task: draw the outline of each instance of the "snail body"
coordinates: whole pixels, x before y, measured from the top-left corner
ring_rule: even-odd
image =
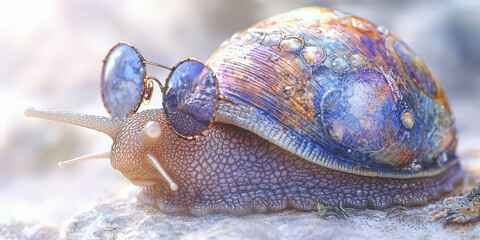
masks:
[[[124,118],[111,118],[56,112],[27,110],[26,115],[58,120],[96,129],[109,135],[114,142],[108,155],[114,168],[120,171],[133,183],[141,187],[137,195],[140,200],[167,213],[201,215],[212,213],[228,213],[242,215],[254,212],[266,212],[287,209],[312,210],[318,204],[359,208],[383,209],[395,205],[420,205],[451,190],[463,175],[455,155],[456,135],[453,117],[443,90],[420,58],[411,51],[408,46],[385,29],[360,18],[327,8],[304,8],[270,18],[234,35],[222,44],[205,64],[214,74],[219,87],[215,92],[220,97],[214,108],[214,118],[206,131],[192,139],[179,138],[171,126],[183,124],[170,122],[171,102],[176,96],[166,91],[164,109],[146,110]]]

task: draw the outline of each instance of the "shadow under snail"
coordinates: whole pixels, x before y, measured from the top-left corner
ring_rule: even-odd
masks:
[[[110,158],[112,167],[120,171],[134,184],[140,186],[137,196],[141,201],[166,213],[200,215],[212,213],[227,213],[241,215],[290,209],[311,210],[318,204],[356,208],[384,209],[394,205],[410,206],[423,204],[452,190],[461,179],[462,173],[455,152],[457,142],[453,116],[444,92],[421,58],[411,51],[407,45],[383,27],[337,10],[313,7],[299,9],[264,20],[226,40],[205,64],[195,59],[187,59],[171,68],[146,61],[131,44],[121,43],[112,48],[105,59],[102,75],[102,96],[106,107],[112,118],[64,112],[55,112],[26,109],[26,115],[74,124],[103,132],[114,140],[110,151],[61,162],[61,166],[89,159]],[[159,83],[163,96],[163,108],[136,112],[141,103],[150,99],[154,81]],[[147,76],[145,64],[151,64],[171,70],[164,87],[156,78]]]

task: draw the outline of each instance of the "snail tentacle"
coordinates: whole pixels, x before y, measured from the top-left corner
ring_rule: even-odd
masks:
[[[178,190],[178,186],[171,178],[168,174],[163,168],[160,164],[158,160],[152,155],[151,154],[147,154],[147,158],[152,165],[156,168],[169,184],[170,190],[172,191],[176,191]]]
[[[121,130],[123,120],[118,118],[111,118],[99,116],[61,111],[55,112],[53,111],[39,110],[32,108],[27,108],[24,112],[25,116],[45,119],[55,121],[67,123],[95,130],[106,134],[113,139],[118,135]]]
[[[110,158],[111,151],[106,151],[104,152],[96,153],[83,156],[72,159],[59,162],[58,165],[59,168],[63,168],[67,166],[72,165],[76,163],[89,160],[100,159]]]

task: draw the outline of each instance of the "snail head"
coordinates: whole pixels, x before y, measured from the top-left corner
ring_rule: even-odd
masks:
[[[59,162],[58,166],[61,168],[76,163],[87,160],[109,158],[111,162],[112,167],[118,170],[135,185],[143,186],[167,183],[172,191],[176,191],[178,186],[166,171],[166,165],[170,169],[175,163],[170,162],[169,155],[174,149],[174,144],[181,142],[190,142],[187,140],[179,139],[178,135],[170,128],[162,110],[148,110],[134,114],[127,118],[112,118],[75,113],[43,111],[30,108],[24,111],[26,116],[40,118],[67,123],[88,128],[102,132],[106,134],[112,138],[113,144],[111,150],[109,151],[88,155],[65,161]]]

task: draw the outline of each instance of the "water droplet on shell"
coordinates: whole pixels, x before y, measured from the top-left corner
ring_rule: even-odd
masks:
[[[288,38],[287,38],[282,41],[281,40],[280,47],[281,49],[287,51],[297,51],[302,48],[303,44],[303,40],[301,38],[295,37],[290,37]]]
[[[272,32],[267,34],[264,39],[263,43],[266,45],[272,46],[277,45],[281,42],[283,38],[283,34],[281,32],[275,31],[277,32]]]
[[[348,59],[349,63],[355,67],[359,68],[363,68],[365,65],[365,61],[363,57],[359,54],[352,54]]]
[[[325,60],[325,53],[323,49],[315,46],[307,46],[300,51],[300,55],[304,62],[308,64],[309,65],[313,66],[317,65],[321,63]]]
[[[423,168],[420,164],[416,163],[418,164],[413,164],[411,168],[412,171],[417,172],[419,171]]]
[[[343,58],[336,58],[332,60],[331,66],[334,71],[338,73],[344,73],[349,70],[350,66],[348,64],[347,60]]]
[[[283,93],[287,98],[293,95],[295,90],[293,86],[285,86],[283,90]]]
[[[410,129],[413,127],[414,123],[414,117],[411,111],[409,110],[404,110],[401,117],[402,119],[402,123],[405,128]]]

